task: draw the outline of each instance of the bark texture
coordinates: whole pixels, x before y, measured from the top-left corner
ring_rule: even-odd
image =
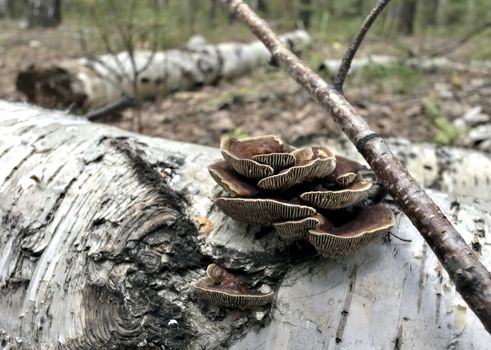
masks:
[[[456,285],[457,289],[483,323],[487,330],[491,333],[491,274],[467,245],[462,237],[452,224],[395,156],[380,135],[376,134],[348,101],[337,91],[305,65],[301,60],[285,47],[266,22],[257,16],[249,7],[239,0],[222,0],[232,12],[249,26],[252,31],[270,50],[274,57],[299,84],[306,88],[312,96],[333,118],[367,161],[384,186],[408,216],[435,253]]]
[[[372,244],[353,256],[337,260],[318,259],[306,248],[285,246],[271,231],[233,222],[214,208],[212,199],[219,191],[204,167],[220,155],[217,149],[144,137],[49,111],[0,102],[2,117],[0,124],[0,185],[3,200],[0,206],[0,339],[2,346],[23,349],[89,349],[106,347],[127,348],[223,348],[314,349],[332,344],[345,349],[394,347],[396,343],[408,348],[458,346],[463,348],[486,349],[490,339],[485,330],[456,293],[446,273],[407,219],[401,217],[395,233],[413,241]],[[266,307],[246,312],[228,310],[200,303],[191,293],[189,283],[202,275],[211,260],[240,271],[256,286],[266,283],[279,289],[271,314]],[[490,265],[490,223],[489,214],[436,194],[446,211],[451,213],[485,264]]]
[[[375,348],[425,348],[430,344],[436,348],[451,346],[486,350],[491,339],[476,317],[456,293],[446,273],[407,219],[401,216],[394,233],[412,241],[376,242],[352,256],[336,260],[320,259],[307,247],[285,245],[271,230],[233,222],[213,206],[213,199],[220,191],[204,167],[221,156],[218,149],[146,137],[89,122],[58,112],[53,112],[19,104],[0,102],[0,188],[2,195],[0,213],[0,345],[10,349],[88,349],[113,348],[220,349],[224,348],[315,349],[332,344],[344,349]],[[260,308],[249,311],[230,310],[202,303],[191,294],[190,283],[203,275],[205,266],[213,261],[240,272],[256,287],[266,284],[279,289],[272,308]],[[445,211],[451,214],[486,266],[491,264],[490,213],[435,193]]]
[[[390,1],[391,0],[379,0],[375,6],[370,12],[361,25],[353,39],[344,56],[340,64],[340,68],[333,84],[338,91],[342,91],[343,84],[350,69],[353,59],[363,40],[366,34],[378,16],[380,14]]]
[[[28,69],[19,72],[16,83],[17,89],[26,95],[31,102],[49,107],[67,107],[75,105],[86,110],[97,108],[119,100],[124,96],[147,98],[162,96],[180,90],[186,90],[214,83],[221,79],[230,79],[247,73],[256,68],[267,64],[271,56],[269,52],[260,41],[245,44],[239,43],[224,43],[216,45],[208,45],[204,40],[191,40],[184,49],[159,52],[137,51],[133,54],[134,66],[130,54],[125,51],[115,55],[107,54],[92,59],[86,58],[30,66]],[[304,31],[296,31],[282,36],[283,40],[292,48],[301,49],[310,43],[310,36]],[[133,82],[137,79],[136,90]]]
[[[453,195],[466,196],[472,199],[487,201],[491,199],[491,193],[489,189],[491,185],[491,155],[487,153],[454,147],[422,143],[414,143],[401,138],[388,138],[386,142],[415,179],[425,187],[438,190]],[[368,165],[352,143],[346,138],[327,139],[322,137],[318,137],[308,141],[313,144],[325,144],[334,150],[336,154],[344,155],[361,163]]]

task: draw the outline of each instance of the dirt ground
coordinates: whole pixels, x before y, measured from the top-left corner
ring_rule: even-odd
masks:
[[[120,116],[105,118],[102,122],[132,130],[136,129],[134,121],[140,114],[143,134],[214,146],[218,144],[220,137],[225,134],[240,136],[267,134],[271,133],[283,136],[287,141],[298,144],[306,142],[312,137],[320,135],[337,135],[339,131],[330,118],[283,72],[270,68],[263,68],[249,76],[232,81],[221,82],[216,86],[208,86],[196,91],[179,92],[167,97],[144,103],[139,111],[127,110]],[[467,72],[447,70],[438,72],[421,74],[415,79],[406,79],[407,72],[390,77],[383,75],[356,75],[347,81],[344,93],[375,130],[384,135],[405,137],[415,141],[434,142],[438,128],[433,121],[434,116],[428,113],[425,102],[429,96],[437,101],[440,114],[450,121],[461,116],[472,107],[481,106],[484,113],[491,114],[491,76]],[[78,32],[71,30],[46,30],[26,31],[13,22],[0,31],[0,98],[11,100],[25,100],[23,96],[15,91],[15,78],[19,69],[36,62],[83,56],[83,43]],[[385,42],[370,42],[371,53],[386,53]],[[321,52],[332,53],[334,48],[324,43]],[[321,57],[317,46],[316,57]],[[463,47],[460,51],[465,52],[469,47]]]

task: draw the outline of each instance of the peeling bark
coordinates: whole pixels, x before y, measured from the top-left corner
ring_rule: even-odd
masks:
[[[88,122],[65,114],[0,101],[0,190],[2,195],[0,213],[0,345],[12,349],[83,349],[112,348],[220,349],[224,348],[245,349],[265,347],[269,349],[316,349],[323,344],[339,344],[348,349],[389,346],[398,336],[407,348],[424,348],[427,343],[439,348],[452,344],[472,345],[476,349],[486,349],[490,341],[485,329],[456,294],[448,277],[407,219],[402,217],[394,233],[414,241],[371,244],[353,256],[336,260],[320,259],[306,246],[288,246],[275,235],[273,230],[234,222],[213,206],[213,198],[221,191],[204,168],[221,155],[217,149],[147,137]],[[202,276],[207,264],[213,261],[234,270],[257,287],[264,283],[279,289],[272,308],[260,308],[246,312],[212,306],[198,300],[191,292],[190,283]],[[479,255],[484,264],[491,266],[490,214],[459,202],[458,209],[446,196],[435,194],[445,211],[453,214],[468,243],[479,248]]]
[[[271,57],[269,52],[259,40],[247,44],[237,43],[223,43],[216,45],[209,45],[201,41],[198,45],[191,43],[181,50],[171,50],[160,52],[138,51],[133,54],[136,73],[133,68],[132,58],[126,51],[115,55],[107,54],[92,59],[86,58],[34,65],[18,73],[16,83],[17,89],[26,95],[29,101],[48,107],[69,107],[74,105],[85,110],[97,108],[119,100],[125,96],[144,98],[152,98],[158,96],[164,96],[175,91],[186,90],[214,83],[221,79],[230,79],[247,73],[260,66],[266,65]],[[310,36],[304,31],[296,31],[282,36],[283,40],[292,48],[301,49],[310,43]],[[137,90],[133,84],[137,79]]]

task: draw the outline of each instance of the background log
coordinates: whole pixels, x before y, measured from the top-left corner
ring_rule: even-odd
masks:
[[[213,199],[220,191],[204,168],[220,156],[217,149],[147,137],[96,124],[64,114],[23,105],[0,102],[0,221],[0,345],[19,349],[92,348],[111,347],[121,348],[212,349],[218,348],[317,349],[329,346],[347,349],[372,348],[441,348],[445,347],[487,349],[491,338],[457,293],[433,254],[407,219],[401,213],[394,233],[411,241],[376,242],[352,256],[336,260],[320,259],[306,246],[286,246],[271,230],[237,223],[227,218],[213,206]],[[278,291],[270,313],[267,308],[244,311],[228,310],[200,302],[192,295],[189,284],[203,274],[206,266],[211,260],[240,272],[256,287],[266,284]],[[432,196],[455,223],[487,267],[491,266],[490,213],[453,197],[431,192]]]
[[[242,75],[260,66],[266,65],[271,55],[259,40],[247,44],[239,43],[223,43],[216,45],[209,45],[201,40],[191,40],[185,49],[158,52],[146,51],[135,51],[132,55],[127,52],[103,55],[93,58],[83,58],[30,66],[26,69],[19,72],[16,82],[17,89],[27,96],[30,102],[50,107],[67,107],[75,105],[86,110],[100,107],[119,100],[123,96],[146,98],[164,96],[169,93],[215,83],[220,79],[228,79]],[[310,36],[304,30],[283,34],[282,39],[295,49],[301,49],[310,43]]]
[[[349,71],[350,74],[356,71],[372,65],[381,66],[401,65],[428,73],[452,70],[464,72],[471,72],[477,74],[488,74],[491,70],[491,61],[487,60],[474,61],[466,63],[451,60],[446,57],[416,58],[404,58],[386,55],[371,55],[366,57],[353,59]],[[333,75],[340,69],[341,61],[337,59],[326,59],[319,65],[318,70]]]

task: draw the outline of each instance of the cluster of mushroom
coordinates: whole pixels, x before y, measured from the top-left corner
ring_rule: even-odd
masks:
[[[242,139],[223,138],[220,147],[224,160],[209,165],[209,171],[218,184],[229,193],[231,197],[221,197],[216,200],[217,206],[221,208],[225,214],[237,221],[252,224],[273,225],[280,236],[287,241],[302,240],[310,242],[320,255],[335,257],[349,254],[368,243],[384,236],[394,225],[395,219],[391,210],[380,205],[369,207],[356,206],[366,198],[373,183],[363,179],[359,172],[361,164],[340,156],[336,156],[326,147],[315,146],[297,149],[285,143],[276,136],[269,135]]]

